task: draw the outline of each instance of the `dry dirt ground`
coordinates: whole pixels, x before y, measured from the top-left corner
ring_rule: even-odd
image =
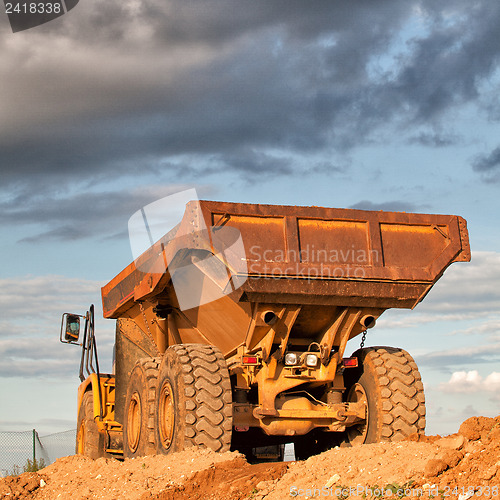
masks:
[[[109,459],[92,460],[81,456],[64,457],[36,473],[28,473],[0,480],[0,499],[66,500],[102,499],[107,500],[157,500],[212,499],[222,500],[306,498],[427,498],[467,500],[473,496],[488,500],[500,500],[500,416],[494,418],[474,417],[464,421],[458,433],[447,437],[425,436],[395,443],[381,443],[352,448],[336,448],[301,462],[248,464],[242,456],[235,452],[217,454],[207,450],[189,450],[168,456],[154,456],[120,461]]]

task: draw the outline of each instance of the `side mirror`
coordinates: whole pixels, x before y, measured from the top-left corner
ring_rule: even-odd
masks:
[[[68,343],[77,343],[79,339],[80,331],[80,318],[85,316],[75,315],[77,314],[64,313],[62,317],[61,331],[60,338],[61,342]]]

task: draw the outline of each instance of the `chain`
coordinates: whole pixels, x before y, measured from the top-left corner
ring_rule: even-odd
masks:
[[[360,348],[363,348],[365,343],[367,332],[367,330],[364,330],[362,333],[362,337],[360,345]]]

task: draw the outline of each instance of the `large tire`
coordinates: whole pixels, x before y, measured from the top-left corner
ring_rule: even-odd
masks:
[[[105,449],[105,434],[99,433],[97,425],[94,419],[93,402],[93,394],[91,390],[84,393],[78,414],[76,448],[75,450],[76,454],[83,455],[93,459],[100,458],[106,456]]]
[[[168,348],[163,358],[158,379],[158,391],[155,412],[157,453],[168,454],[193,446],[206,447],[218,452],[228,451],[230,447],[232,427],[232,405],[231,386],[226,363],[219,349],[215,346],[194,344],[178,344]]]
[[[146,358],[138,361],[132,371],[129,380],[125,401],[125,406],[123,426],[123,448],[125,457],[129,458],[154,454],[156,450],[154,423],[154,414],[158,373],[161,358]]]
[[[346,401],[354,402],[364,400],[367,404],[367,417],[366,422],[347,428],[345,435],[345,441],[352,445],[385,441],[399,441],[414,433],[423,434],[425,429],[425,400],[423,386],[417,366],[412,357],[403,349],[388,347],[372,347],[359,350],[352,354],[358,358],[361,366],[357,369],[346,369],[345,374],[346,389],[345,394]]]

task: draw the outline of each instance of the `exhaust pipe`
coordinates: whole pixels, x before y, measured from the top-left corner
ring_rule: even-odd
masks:
[[[364,329],[369,329],[374,327],[376,323],[376,319],[372,316],[370,315],[366,315],[361,318],[360,322]]]
[[[275,324],[277,322],[278,318],[274,311],[268,310],[264,310],[260,315],[261,318],[264,323],[270,326]]]

